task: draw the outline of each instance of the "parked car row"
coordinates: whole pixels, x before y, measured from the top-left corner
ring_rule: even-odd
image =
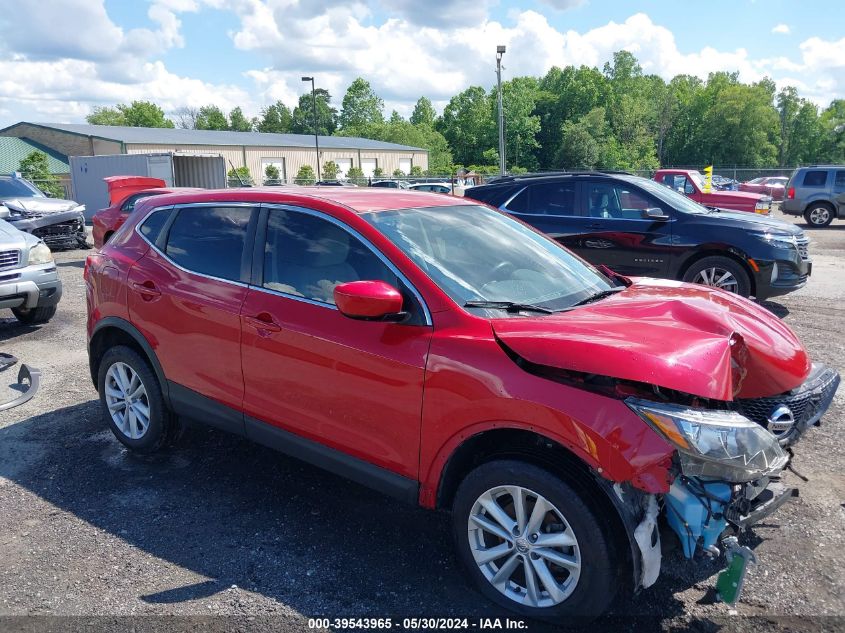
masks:
[[[585,172],[504,177],[492,183],[469,189],[465,195],[510,213],[550,236],[591,263],[606,266],[619,274],[670,279],[714,286],[745,296],[762,300],[795,290],[805,285],[812,271],[807,237],[799,227],[764,215],[714,209],[698,204],[675,188],[656,183],[683,177],[688,184],[691,177],[672,171],[650,180],[624,173]],[[754,195],[728,192],[735,195]]]
[[[841,379],[836,371],[812,362],[800,341],[776,315],[734,293],[679,281],[628,277],[625,273],[732,280],[736,291],[767,295],[803,282],[810,263],[801,253],[803,234],[761,215],[708,211],[677,192],[649,180],[614,173],[507,178],[469,191],[500,209],[469,199],[422,192],[334,187],[173,192],[144,197],[101,249],[88,256],[85,267],[90,372],[111,431],[127,449],[146,454],[167,447],[183,417],[196,419],[295,456],[425,508],[450,510],[458,558],[483,595],[520,615],[566,623],[604,613],[618,592],[650,587],[661,574],[661,514],[689,560],[724,553],[734,561],[716,584],[723,600],[736,601],[749,552],[732,535],[770,515],[796,493],[779,480],[792,458],[791,447],[825,414]],[[563,242],[581,253],[606,253],[612,268],[593,266],[562,246]]]

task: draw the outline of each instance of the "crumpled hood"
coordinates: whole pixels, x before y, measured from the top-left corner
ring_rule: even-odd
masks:
[[[533,363],[572,371],[646,383],[702,397],[725,401],[775,395],[795,388],[805,380],[812,368],[807,353],[795,335],[780,319],[749,300],[714,289],[655,279],[635,279],[633,285],[616,295],[569,311],[542,317],[525,317],[492,320],[493,330],[501,342],[520,356]]]
[[[30,197],[26,198],[20,198],[0,200],[0,204],[7,207],[11,212],[20,211],[29,214],[42,214],[66,212],[77,207],[78,203],[68,200],[42,197]]]

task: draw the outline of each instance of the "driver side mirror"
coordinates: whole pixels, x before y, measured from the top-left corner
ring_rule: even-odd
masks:
[[[661,208],[648,208],[643,210],[643,219],[651,219],[660,221],[664,221],[670,219],[670,216],[665,213]]]
[[[388,283],[376,280],[377,281],[356,281],[339,284],[334,289],[333,294],[335,303],[338,309],[345,317],[361,320],[388,321],[396,322],[404,320],[409,314],[402,311],[403,303],[403,298],[399,291]]]

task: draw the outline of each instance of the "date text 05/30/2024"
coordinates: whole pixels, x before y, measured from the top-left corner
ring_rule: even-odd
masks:
[[[527,624],[524,620],[508,618],[427,618],[406,618],[398,619],[390,618],[312,618],[308,620],[308,629],[346,629],[379,630],[399,629],[410,630],[440,630],[444,629],[469,630],[521,630],[527,628]]]

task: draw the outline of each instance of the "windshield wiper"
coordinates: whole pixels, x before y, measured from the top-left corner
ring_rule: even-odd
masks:
[[[627,286],[620,286],[600,291],[577,302],[569,307],[576,307],[600,300],[621,291],[625,290]]]
[[[555,311],[541,306],[508,301],[467,301],[463,307],[501,309],[511,313],[517,313],[521,311],[530,311],[548,314],[553,314]]]

